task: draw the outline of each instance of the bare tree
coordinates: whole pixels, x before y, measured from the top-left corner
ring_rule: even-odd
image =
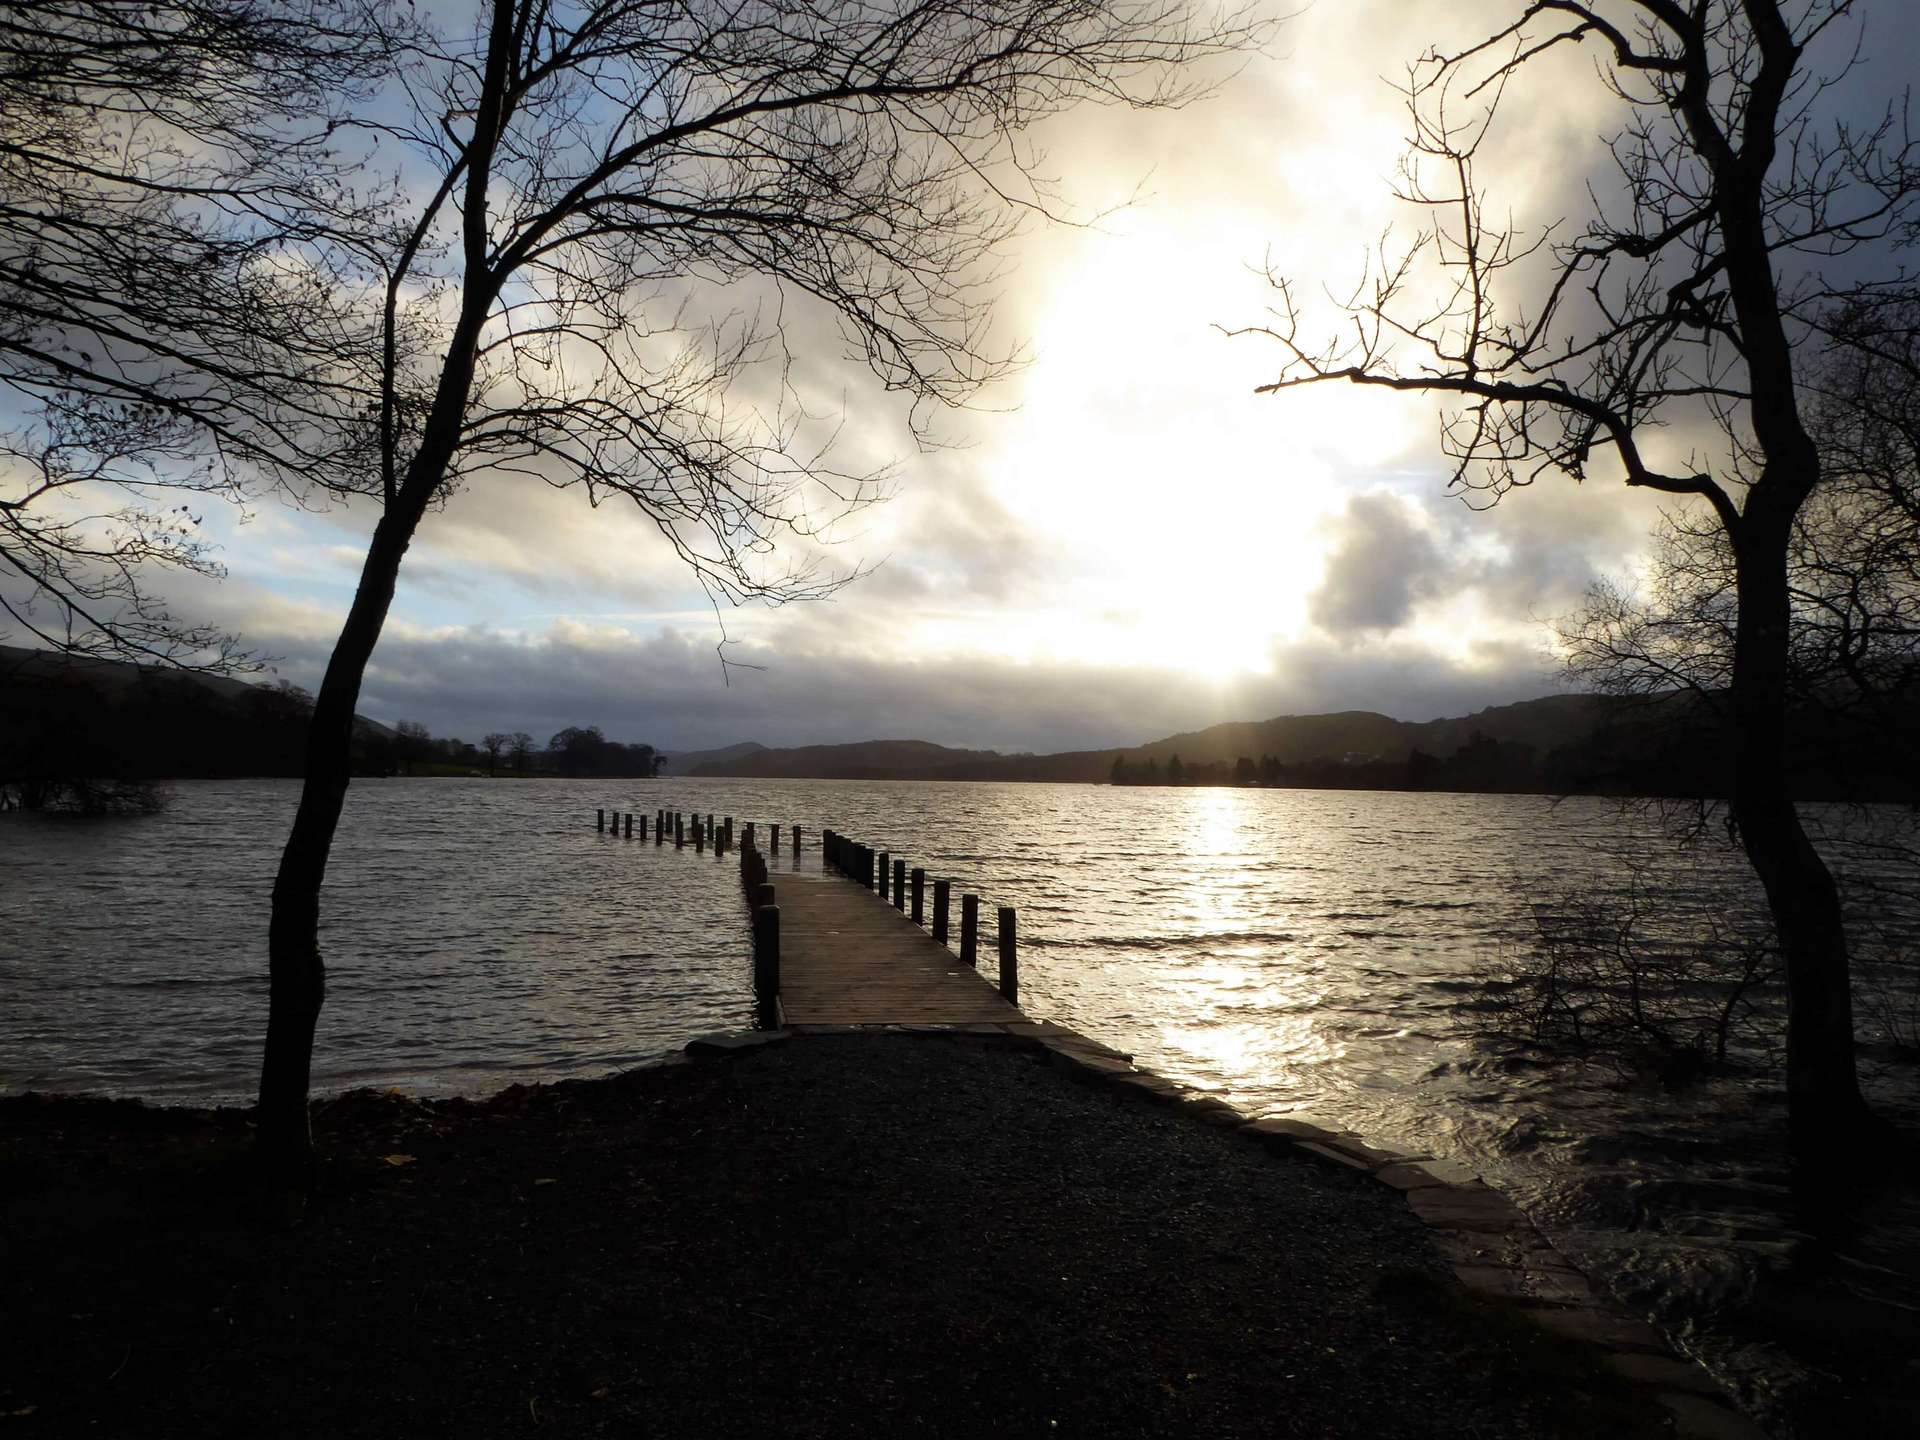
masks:
[[[874,495],[873,476],[836,471],[796,423],[783,377],[790,361],[786,308],[831,317],[849,353],[914,403],[956,404],[1005,366],[985,345],[982,291],[997,245],[1044,199],[1013,140],[1024,127],[1083,98],[1169,105],[1191,94],[1168,81],[1169,65],[1230,53],[1262,28],[1235,16],[1194,22],[1183,0],[886,0],[853,6],[787,0],[594,0],[564,8],[541,0],[486,0],[472,32],[420,44],[406,81],[411,117],[371,127],[419,168],[421,205],[401,240],[381,255],[387,333],[377,422],[380,513],[355,597],[319,690],[305,788],[273,891],[270,1018],[261,1080],[260,1144],[271,1165],[294,1173],[310,1152],[306,1105],[314,1030],[325,988],[317,930],[320,887],[348,782],[347,737],[362,678],[389,609],[401,560],[430,504],[476,473],[530,478],[636,504],[716,599],[788,601],[827,593],[842,580],[781,546],[818,537],[834,516]],[[773,393],[758,409],[739,403],[760,382]]]
[[[481,748],[487,757],[489,776],[497,774],[498,764],[503,753],[507,751],[513,738],[505,732],[491,732],[482,737]]]
[[[378,308],[365,304],[357,247],[340,239],[382,221],[377,198],[349,194],[344,159],[329,147],[337,118],[385,68],[394,36],[359,0],[154,0],[48,0],[0,8],[0,356],[0,606],[26,634],[56,649],[219,670],[241,659],[233,636],[177,618],[149,588],[150,571],[222,573],[199,528],[209,501],[248,499],[265,482],[299,495],[363,484],[368,427],[352,423],[371,400]]]
[[[1920,302],[1907,298],[1842,320],[1805,375],[1806,422],[1823,459],[1821,482],[1795,516],[1787,557],[1791,621],[1788,643],[1788,698],[1795,711],[1824,740],[1822,762],[1835,772],[1912,759],[1901,739],[1920,697]],[[1648,580],[1638,589],[1607,580],[1594,587],[1583,607],[1556,625],[1571,675],[1582,685],[1614,695],[1659,699],[1686,690],[1704,711],[1721,712],[1731,683],[1738,616],[1736,561],[1727,533],[1712,514],[1679,508],[1664,514],[1655,534]],[[1864,788],[1891,778],[1875,768]]]
[[[531,735],[522,731],[512,733],[507,740],[507,753],[516,773],[524,775],[529,771],[534,750],[534,743]]]
[[[1833,878],[1808,838],[1783,774],[1792,606],[1787,559],[1797,518],[1821,485],[1823,459],[1809,431],[1801,347],[1831,332],[1843,311],[1874,310],[1901,278],[1883,253],[1917,217],[1915,159],[1897,112],[1861,129],[1820,119],[1836,78],[1809,70],[1806,51],[1854,8],[1850,0],[1532,0],[1482,42],[1455,54],[1428,53],[1409,74],[1412,133],[1400,196],[1430,217],[1410,252],[1389,254],[1349,302],[1346,331],[1328,345],[1304,340],[1295,289],[1281,277],[1273,321],[1257,329],[1280,343],[1288,362],[1267,391],[1333,380],[1459,396],[1441,431],[1456,485],[1490,500],[1555,470],[1576,479],[1617,472],[1627,485],[1697,499],[1726,537],[1736,570],[1727,680],[1736,766],[1730,815],[1767,895],[1791,997],[1786,1067],[1795,1145],[1805,1152],[1841,1144],[1871,1121],[1856,1082],[1847,941]],[[1610,144],[1616,175],[1589,188],[1594,212],[1578,234],[1524,234],[1491,220],[1473,167],[1510,87],[1552,51],[1590,45],[1627,119]],[[1674,471],[1657,460],[1656,427],[1702,423],[1718,437],[1717,458]]]

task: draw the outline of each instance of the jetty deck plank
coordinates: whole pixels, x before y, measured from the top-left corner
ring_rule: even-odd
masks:
[[[1028,1018],[975,969],[962,965],[954,952],[876,894],[835,875],[780,873],[775,879],[780,914],[780,1004],[784,1024],[956,1025],[1018,1022]],[[983,951],[993,942],[990,932],[982,935]]]

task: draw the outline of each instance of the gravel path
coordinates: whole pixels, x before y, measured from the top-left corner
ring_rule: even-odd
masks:
[[[0,1435],[651,1435],[1513,1436],[1661,1434],[1641,1400],[1600,1377],[1585,1354],[1458,1290],[1401,1200],[1366,1180],[1280,1157],[1164,1109],[1077,1084],[1026,1054],[981,1039],[815,1037],[717,1061],[432,1105],[358,1094],[320,1107],[316,1127],[331,1161],[301,1224],[285,1229],[233,1197],[245,1141],[243,1116],[20,1100],[0,1103],[0,1417]]]

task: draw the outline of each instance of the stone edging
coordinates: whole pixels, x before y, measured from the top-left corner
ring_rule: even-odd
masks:
[[[1675,1435],[1690,1440],[1767,1440],[1766,1432],[1730,1405],[1706,1369],[1677,1355],[1656,1330],[1596,1293],[1585,1275],[1557,1252],[1517,1207],[1458,1162],[1399,1153],[1369,1144],[1358,1135],[1295,1117],[1254,1120],[1229,1104],[1137,1066],[1130,1055],[1055,1023],[1027,1021],[953,1026],[808,1025],[696,1037],[684,1047],[691,1058],[716,1058],[786,1041],[791,1036],[882,1033],[1009,1038],[1083,1081],[1166,1105],[1198,1121],[1235,1132],[1272,1152],[1362,1174],[1398,1192],[1427,1227],[1444,1259],[1467,1290],[1516,1305],[1543,1329],[1599,1348],[1605,1368],[1646,1389],[1673,1420]]]

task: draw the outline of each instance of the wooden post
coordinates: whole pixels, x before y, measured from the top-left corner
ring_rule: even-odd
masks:
[[[633,837],[633,815],[630,811],[625,814],[624,834],[623,838],[630,841]]]
[[[890,852],[882,851],[878,853],[877,875],[868,877],[871,888],[876,888],[884,901],[888,892],[891,857]]]
[[[770,843],[768,849],[770,854],[777,859],[780,849],[780,824],[771,822],[770,829]]]
[[[960,946],[960,961],[971,968],[977,964],[978,914],[979,899],[977,895],[967,894],[962,897],[962,912]]]
[[[1014,907],[1000,906],[998,912],[1000,979],[1000,991],[1009,1004],[1018,1004],[1018,966],[1016,936],[1016,912]]]
[[[685,844],[685,831],[684,818],[676,813],[674,826],[676,847],[683,849]]]
[[[696,854],[704,853],[706,836],[704,828],[700,826],[696,816],[694,835]]]
[[[903,859],[895,859],[892,866],[892,905],[898,910],[905,911],[905,902],[906,867]]]
[[[774,1028],[778,1023],[778,998],[780,986],[780,912],[777,904],[767,904],[754,909],[753,917],[754,979],[759,1021],[763,1028]]]
[[[752,902],[755,910],[776,903],[776,889],[771,883],[762,883],[755,888]]]
[[[802,845],[801,828],[797,825],[793,825],[791,833],[792,855],[797,859],[801,853]]]
[[[596,810],[596,828],[597,832],[603,832],[605,828],[605,811],[603,807]]]
[[[664,808],[656,813],[655,838],[656,846],[663,845],[667,828],[666,821],[666,813]]]
[[[913,923],[917,925],[926,924],[927,898],[927,872],[916,865],[910,878],[913,882]]]
[[[744,826],[743,842],[743,849],[756,849],[756,826],[753,822],[749,822]]]
[[[932,930],[932,939],[943,944],[947,942],[948,934],[950,882],[944,878],[935,881],[934,892]]]

